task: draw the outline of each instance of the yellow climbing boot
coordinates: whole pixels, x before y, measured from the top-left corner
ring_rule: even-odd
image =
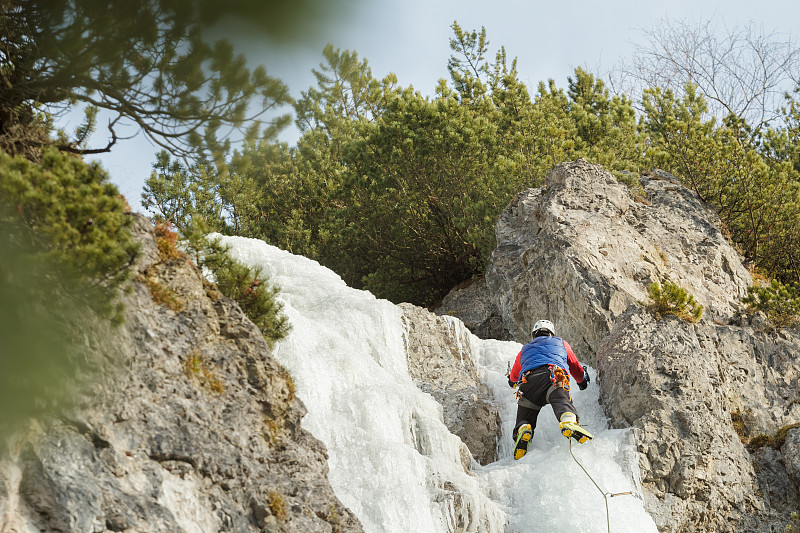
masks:
[[[582,444],[591,440],[593,436],[581,426],[577,422],[576,414],[570,412],[566,412],[561,415],[559,426],[562,434],[563,435],[568,438],[572,437]]]
[[[515,460],[519,460],[526,454],[529,443],[533,435],[532,429],[530,424],[523,424],[518,430],[514,453]]]

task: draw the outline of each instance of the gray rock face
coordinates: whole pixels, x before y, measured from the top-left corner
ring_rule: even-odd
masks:
[[[483,339],[513,340],[512,336],[504,324],[498,308],[483,276],[462,287],[455,288],[449,292],[438,307],[434,310],[435,314],[453,316],[461,320],[468,329],[476,336]]]
[[[782,453],[769,446],[765,446],[753,451],[752,458],[760,490],[766,510],[755,517],[747,517],[741,522],[748,525],[748,529],[752,531],[766,531],[783,530],[783,525],[791,515],[792,512],[800,508],[800,495],[796,486],[787,475],[782,459]]]
[[[797,453],[788,440],[783,453],[764,447],[751,456],[741,441],[762,434],[774,435],[779,427],[800,420],[800,406],[793,399],[800,385],[800,335],[785,332],[780,339],[748,327],[719,326],[706,322],[694,326],[672,316],[659,321],[646,310],[633,307],[618,319],[611,334],[601,345],[598,354],[598,378],[601,388],[601,401],[614,427],[635,427],[643,482],[648,498],[646,504],[661,531],[767,531],[783,522],[800,499],[782,464],[794,462]],[[736,419],[740,426],[738,435],[731,420]]]
[[[324,446],[299,425],[306,410],[294,394],[290,376],[271,358],[269,348],[258,330],[233,301],[223,297],[186,260],[161,261],[149,223],[140,218],[136,228],[144,249],[138,265],[139,276],[126,300],[126,324],[116,333],[117,367],[70,417],[40,421],[17,439],[0,463],[0,527],[4,531],[125,532],[276,531],[363,531],[355,516],[337,500],[327,481],[327,457]],[[177,312],[154,302],[144,280],[171,291],[184,308]]]
[[[785,442],[781,449],[782,456],[786,471],[788,475],[794,484],[800,499],[800,428],[796,428],[788,431]]]
[[[705,308],[706,316],[726,321],[733,315],[751,280],[738,255],[720,233],[718,217],[669,174],[656,172],[641,180],[647,198],[637,197],[602,167],[580,160],[556,166],[547,177],[547,187],[522,191],[502,213],[496,225],[497,247],[491,256],[486,276],[486,285],[492,300],[482,307],[501,316],[504,328],[520,343],[529,340],[531,327],[538,318],[548,318],[556,324],[558,334],[568,338],[579,356],[594,365],[594,355],[601,341],[610,331],[614,321],[629,305],[646,300],[648,284],[667,278],[688,290]],[[453,313],[459,317],[469,311],[454,308]]]
[[[406,327],[406,351],[409,374],[420,389],[430,394],[442,405],[444,423],[452,433],[460,437],[466,448],[462,454],[465,470],[468,470],[470,452],[481,465],[495,461],[497,452],[497,439],[500,432],[500,420],[497,408],[491,401],[491,394],[487,386],[481,382],[473,362],[472,348],[467,338],[469,333],[462,323],[440,317],[424,309],[405,303],[400,305]]]
[[[599,166],[579,161],[557,165],[549,175],[546,188],[523,190],[504,211],[496,224],[497,247],[490,260],[485,280],[452,292],[437,311],[467,318],[467,324],[490,336],[508,333],[517,341],[528,341],[533,321],[543,317],[554,321],[558,334],[569,340],[579,358],[597,367],[601,399],[612,426],[634,428],[648,508],[662,531],[780,531],[798,502],[798,429],[790,430],[780,450],[767,446],[749,452],[743,443],[765,434],[771,442],[779,428],[800,422],[800,331],[771,331],[763,317],[743,318],[738,304],[752,281],[739,256],[720,233],[718,217],[672,176],[658,170],[640,179],[645,195],[638,197]],[[642,307],[650,283],[667,279],[685,288],[704,306],[704,320],[694,326],[671,316],[659,321]],[[497,315],[503,326],[486,327]]]

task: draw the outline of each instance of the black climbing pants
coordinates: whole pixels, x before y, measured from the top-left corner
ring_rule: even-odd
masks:
[[[558,383],[555,389],[550,377],[550,369],[546,366],[535,368],[526,377],[527,383],[520,383],[518,389],[521,396],[518,404],[516,422],[512,438],[516,441],[518,429],[524,424],[530,424],[532,429],[536,428],[537,419],[541,408],[548,403],[552,405],[553,411],[557,420],[560,420],[561,415],[566,412],[574,413],[577,418],[577,412],[573,404],[569,390],[565,389],[562,383]],[[535,405],[530,407],[529,402]]]

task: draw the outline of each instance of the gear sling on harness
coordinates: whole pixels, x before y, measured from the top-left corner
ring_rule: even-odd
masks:
[[[551,393],[561,387],[569,394],[571,400],[569,377],[561,367],[553,364],[548,364],[547,368],[552,385],[552,389],[548,390],[545,399],[545,403],[549,403]],[[521,390],[518,389],[516,393],[518,404],[524,407],[539,411],[543,406],[537,405],[525,398],[522,394]],[[542,367],[527,371],[521,377],[521,383],[527,383],[527,375],[535,373],[537,374],[542,373]]]

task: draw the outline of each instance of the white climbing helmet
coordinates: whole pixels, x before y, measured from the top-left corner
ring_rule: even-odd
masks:
[[[538,320],[535,324],[532,330],[532,337],[535,337],[537,333],[541,330],[545,330],[549,332],[553,336],[555,336],[555,330],[554,326],[552,322],[548,320]]]

